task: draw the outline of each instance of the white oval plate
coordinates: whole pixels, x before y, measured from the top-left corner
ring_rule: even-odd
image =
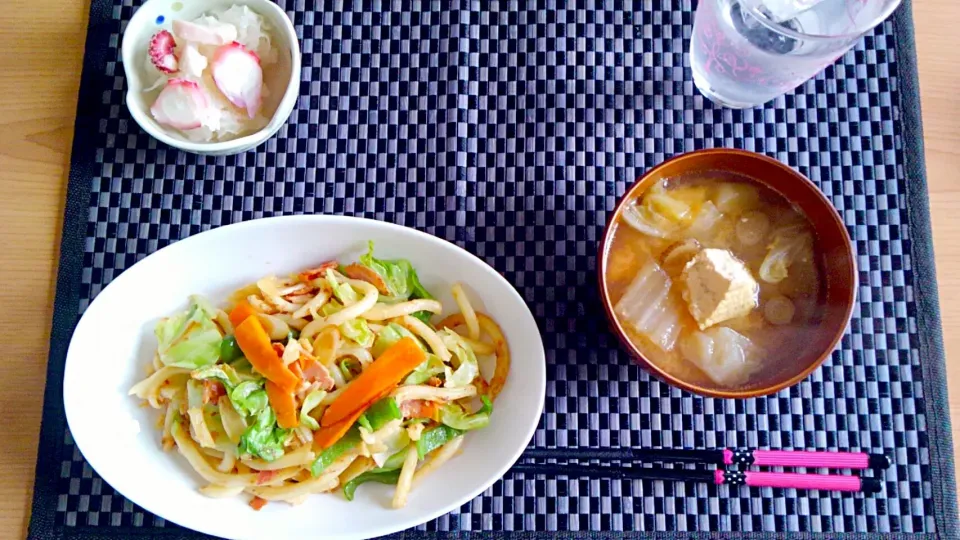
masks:
[[[505,279],[482,261],[454,245],[424,233],[396,225],[358,218],[316,215],[263,219],[222,227],[182,240],[145,258],[113,280],[93,301],[77,326],[68,351],[64,382],[64,403],[71,434],[88,463],[115,489],[143,508],[173,522],[204,533],[231,538],[367,538],[396,532],[425,522],[460,507],[490,487],[516,461],[533,436],[541,414],[545,392],[545,355],[537,325],[522,298]],[[478,307],[499,322],[509,343],[513,364],[488,428],[468,434],[462,452],[415,488],[405,509],[391,510],[392,487],[369,483],[360,488],[353,503],[336,494],[317,494],[298,506],[272,502],[257,513],[247,505],[247,498],[209,499],[196,490],[204,483],[177,452],[163,452],[155,425],[159,414],[126,393],[143,376],[157,344],[152,330],[158,319],[185,308],[188,294],[201,293],[219,304],[235,289],[269,274],[284,275],[329,259],[352,260],[365,251],[367,239],[375,241],[377,257],[410,259],[425,287],[438,296],[448,314],[457,311],[448,288],[460,280]]]

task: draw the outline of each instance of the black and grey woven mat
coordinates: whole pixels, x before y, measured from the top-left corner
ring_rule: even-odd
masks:
[[[280,214],[327,213],[358,215],[404,224],[456,242],[504,273],[526,299],[541,327],[547,351],[549,382],[544,416],[533,443],[536,447],[619,446],[753,447],[872,450],[892,453],[896,465],[884,473],[884,494],[870,497],[788,490],[734,489],[667,483],[533,477],[509,474],[476,500],[404,536],[418,538],[509,536],[528,538],[564,530],[568,538],[619,536],[618,530],[685,538],[696,531],[755,537],[754,533],[810,533],[828,539],[844,533],[902,533],[917,537],[953,536],[958,530],[944,365],[928,213],[914,51],[909,4],[819,77],[765,107],[744,111],[722,110],[700,97],[693,86],[686,53],[694,9],[691,0],[583,1],[336,2],[281,0],[302,39],[304,69],[299,103],[288,125],[258,150],[234,157],[197,157],[157,144],[132,121],[124,105],[125,84],[118,51],[121,33],[136,8],[130,0],[93,0],[67,203],[30,537],[35,538],[193,537],[192,533],[134,506],[97,476],[74,446],[64,421],[61,389],[65,352],[73,327],[90,300],[124,269],[166,244],[223,224]],[[859,304],[841,347],[808,381],[769,398],[733,401],[700,398],[657,381],[633,365],[608,331],[595,289],[596,247],[606,217],[627,185],[646,169],[677,153],[708,147],[740,147],[776,156],[815,180],[845,218],[859,254]]]

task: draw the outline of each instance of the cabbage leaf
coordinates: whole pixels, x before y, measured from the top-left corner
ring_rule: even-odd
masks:
[[[183,313],[161,320],[155,327],[155,334],[158,340],[158,352],[161,362],[167,366],[195,369],[215,364],[220,359],[220,348],[223,337],[219,328],[214,322],[207,302],[202,297],[192,296],[189,308]]]
[[[347,283],[339,283],[333,273],[333,271],[328,269],[326,273],[326,279],[331,288],[335,297],[344,305],[349,305],[355,303],[359,298],[357,292]]]
[[[225,364],[218,364],[209,366],[194,371],[190,376],[194,379],[201,380],[214,379],[219,380],[228,390],[233,388],[243,382],[236,370],[232,366]]]
[[[339,325],[339,331],[345,337],[355,342],[360,346],[368,349],[374,342],[375,337],[365,319],[357,318],[345,322]]]
[[[241,437],[239,445],[240,454],[246,454],[263,459],[265,461],[273,461],[284,455],[283,443],[289,431],[277,426],[275,413],[271,407],[266,406],[259,412],[254,423],[250,425]]]
[[[465,386],[471,383],[479,374],[479,365],[475,354],[459,334],[448,329],[438,333],[445,345],[456,359],[458,363],[453,373],[447,377],[444,386],[448,388]]]
[[[371,355],[376,359],[390,347],[404,337],[408,337],[413,338],[418,345],[423,349],[423,346],[419,339],[414,334],[404,327],[395,323],[390,323],[379,332],[371,350]]]
[[[463,408],[455,404],[447,404],[441,410],[441,423],[448,426],[461,431],[465,431],[483,428],[489,424],[493,408],[491,400],[486,396],[481,396],[482,406],[480,410],[473,414],[466,414]]]
[[[306,425],[310,430],[315,430],[319,429],[319,422],[308,414],[317,407],[327,394],[324,390],[315,390],[304,398],[301,408],[300,415],[300,420],[301,424]]]
[[[449,368],[442,360],[441,358],[433,354],[427,353],[427,359],[414,369],[404,380],[404,384],[410,385],[423,384],[432,377],[446,373]]]
[[[229,398],[235,409],[240,413],[246,416],[255,416],[260,414],[264,409],[268,407],[268,397],[264,388],[262,381],[244,381],[238,385],[229,392]]]
[[[390,293],[388,298],[382,299],[388,303],[392,300],[421,299],[435,299],[422,285],[416,271],[407,259],[386,260],[378,259],[373,256],[374,243],[370,240],[367,253],[360,257],[360,263],[378,274],[384,281]],[[432,313],[423,311],[411,315],[429,324]]]

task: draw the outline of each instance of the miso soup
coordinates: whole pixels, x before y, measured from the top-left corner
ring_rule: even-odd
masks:
[[[786,371],[797,371],[800,353],[824,315],[824,293],[816,239],[807,217],[778,193],[747,178],[720,172],[662,181],[625,206],[615,226],[607,256],[605,277],[614,314],[629,339],[649,361],[680,379],[707,389],[730,390],[760,385]]]

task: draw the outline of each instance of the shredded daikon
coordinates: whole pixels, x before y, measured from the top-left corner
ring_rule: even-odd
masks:
[[[216,46],[185,41],[181,36],[174,35],[177,45],[175,50],[180,62],[180,70],[167,75],[156,68],[147,54],[144,59],[145,79],[152,82],[143,89],[143,93],[152,94],[146,101],[151,102],[170,79],[185,79],[198,83],[208,98],[210,106],[202,118],[200,127],[175,131],[193,142],[205,142],[229,140],[261,129],[269,122],[272,112],[262,109],[251,119],[245,111],[230,103],[216,85],[209,69]],[[279,53],[272,36],[273,29],[261,16],[246,6],[234,5],[226,9],[215,9],[189,22],[206,27],[219,27],[228,26],[236,29],[236,41],[257,55],[265,74],[278,63]],[[270,90],[266,82],[270,78],[265,76],[261,94],[265,101],[270,94]]]

